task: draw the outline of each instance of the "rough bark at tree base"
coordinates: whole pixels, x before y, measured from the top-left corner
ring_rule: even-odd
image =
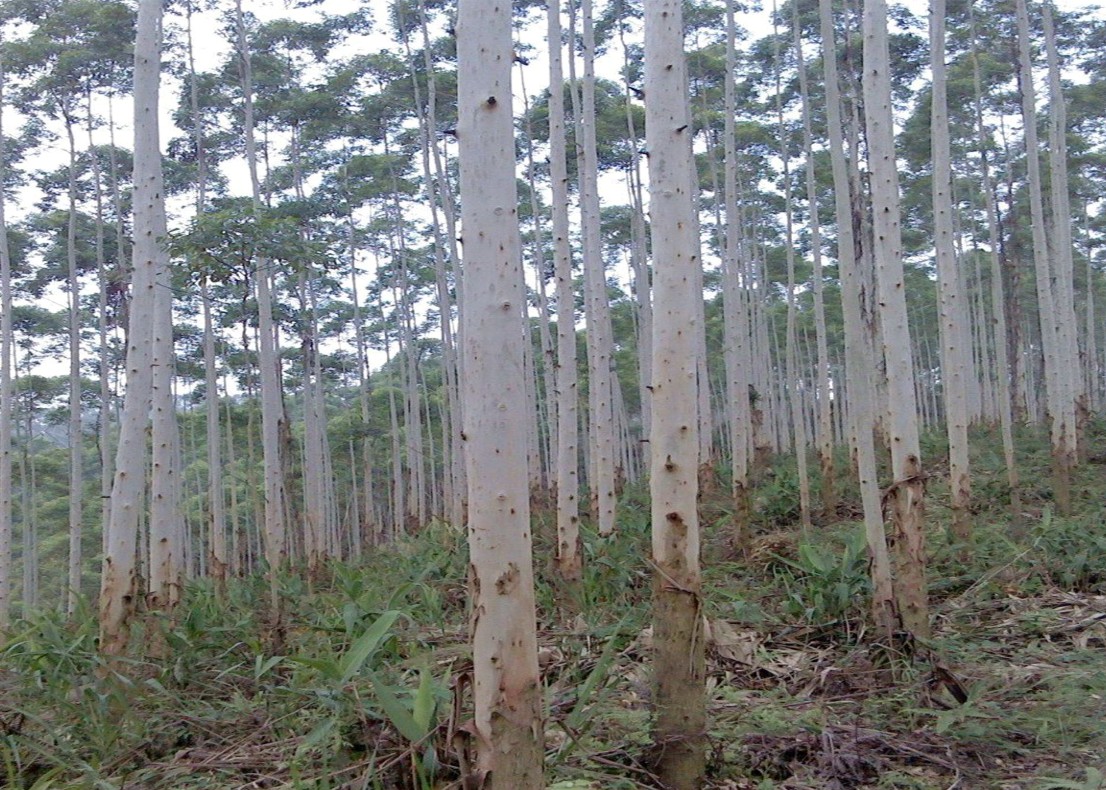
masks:
[[[885,495],[885,512],[889,517],[895,567],[895,597],[902,628],[917,638],[928,638],[930,631],[928,616],[928,593],[925,572],[924,511],[924,477],[919,460],[913,456],[907,459],[906,476],[892,485]]]
[[[703,624],[698,591],[675,589],[659,568],[654,583],[653,603],[654,641],[655,646],[654,665],[656,692],[655,704],[654,743],[651,762],[664,787],[674,790],[696,790],[705,771],[706,753],[705,659]]]

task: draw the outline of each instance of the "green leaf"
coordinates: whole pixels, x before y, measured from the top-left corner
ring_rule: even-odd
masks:
[[[254,679],[256,683],[278,663],[285,657],[281,656],[273,656],[265,660],[259,655],[255,657],[254,675]]]
[[[349,682],[362,668],[368,659],[372,656],[389,634],[390,629],[402,613],[393,609],[383,613],[350,647],[340,661],[340,682],[344,684]]]
[[[400,701],[391,687],[381,682],[371,670],[366,669],[365,674],[371,679],[377,700],[391,724],[410,742],[416,743],[422,740],[427,733],[426,729],[420,726],[411,713]]]
[[[420,672],[420,683],[414,700],[413,717],[416,723],[424,732],[429,731],[436,706],[434,695],[433,675],[425,666]]]

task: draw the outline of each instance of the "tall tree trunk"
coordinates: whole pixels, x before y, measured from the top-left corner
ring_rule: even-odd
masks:
[[[777,115],[777,126],[781,150],[783,191],[785,211],[785,252],[787,271],[787,303],[785,364],[786,378],[784,387],[789,397],[790,422],[794,436],[793,449],[797,464],[801,523],[804,530],[812,528],[810,485],[807,461],[807,436],[802,399],[803,377],[798,370],[797,327],[794,215],[792,204],[792,187],[788,135],[784,116],[782,98],[782,37],[774,24],[774,37],[775,99]]]
[[[171,613],[180,599],[185,571],[184,521],[179,506],[180,499],[179,450],[180,442],[173,389],[174,369],[172,307],[172,287],[168,256],[162,248],[165,233],[163,190],[158,193],[160,206],[157,210],[158,234],[154,241],[158,246],[151,353],[153,376],[151,399],[152,423],[151,427],[152,465],[150,503],[150,556],[148,605],[150,609],[162,609]],[[154,163],[160,174],[160,158]]]
[[[1052,281],[1060,275],[1058,261],[1054,272],[1046,235],[1046,222],[1043,205],[1037,129],[1036,100],[1032,69],[1031,45],[1026,0],[1017,0],[1016,7],[1019,47],[1018,70],[1027,165],[1027,182],[1030,198],[1033,254],[1038,302],[1038,311],[1044,363],[1045,394],[1049,418],[1056,503],[1060,512],[1066,514],[1071,509],[1071,475],[1076,447],[1069,441],[1074,424],[1074,408],[1068,403],[1070,390],[1065,383],[1067,376],[1065,368],[1074,362],[1063,358],[1062,337],[1058,324],[1061,320],[1062,301],[1056,298]]]
[[[1070,204],[1067,153],[1067,125],[1066,102],[1062,89],[1059,60],[1056,44],[1051,0],[1045,0],[1042,13],[1049,77],[1049,166],[1053,233],[1050,256],[1055,265],[1055,296],[1057,311],[1057,339],[1060,355],[1058,369],[1062,382],[1063,400],[1061,405],[1065,413],[1065,446],[1067,457],[1064,462],[1070,469],[1079,458],[1081,429],[1089,417],[1085,393],[1082,388],[1078,365],[1077,321],[1074,300],[1074,271],[1072,229],[1074,219]]]
[[[69,156],[67,247],[69,306],[69,408],[68,430],[69,458],[69,506],[68,510],[69,542],[68,587],[79,591],[82,566],[83,498],[83,443],[80,359],[80,333],[81,327],[80,304],[80,290],[76,241],[77,205],[77,163],[74,124],[70,108],[67,104],[61,109],[65,118]]]
[[[823,512],[832,518],[838,508],[834,464],[832,419],[827,332],[824,303],[821,234],[813,151],[813,141],[807,69],[803,53],[797,3],[793,5],[792,30],[801,100],[805,159],[805,182],[809,216],[808,221],[811,240],[813,269],[812,284],[817,357],[816,364],[816,400],[817,426],[816,437],[821,469],[821,495]]]
[[[112,481],[111,452],[111,411],[110,368],[108,341],[108,275],[105,256],[105,232],[103,210],[103,190],[99,152],[95,150],[93,134],[93,117],[90,111],[85,118],[92,172],[95,203],[95,253],[97,269],[98,297],[98,357],[100,402],[98,408],[98,446],[100,458],[100,478],[101,524],[107,524],[110,513],[110,497]],[[71,616],[75,612],[79,597],[79,590],[69,586],[66,607],[67,614]],[[86,94],[86,100],[91,107],[91,96]]]
[[[258,363],[260,374],[265,513],[264,520],[265,550],[268,567],[273,624],[279,629],[281,606],[277,574],[287,561],[285,507],[285,487],[281,457],[281,437],[283,417],[269,268],[267,260],[257,259],[255,280],[259,317]],[[236,0],[235,6],[238,49],[244,105],[244,134],[247,163],[249,170],[254,211],[259,211],[262,205],[258,170],[254,123],[251,55],[247,38],[241,0]]]
[[[946,0],[930,0],[930,33],[932,84],[931,138],[933,155],[932,192],[942,343],[941,365],[946,424],[949,446],[952,535],[958,543],[967,543],[971,537],[970,512],[970,481],[968,431],[968,402],[967,397],[970,356],[968,345],[970,341],[967,305],[961,288],[959,266],[954,243],[954,211],[951,191],[953,179],[947,97],[945,26]]]
[[[139,7],[135,53],[134,235],[132,290],[127,352],[127,380],[116,459],[110,518],[105,530],[106,542],[100,593],[100,648],[107,655],[121,655],[127,646],[130,620],[135,610],[138,582],[135,561],[146,474],[146,432],[154,383],[153,352],[158,271],[169,264],[161,240],[165,234],[164,192],[158,136],[158,95],[160,79],[161,3],[157,0],[141,0]]]
[[[552,193],[552,224],[557,312],[557,361],[556,372],[558,453],[556,463],[557,515],[557,565],[562,578],[570,585],[577,586],[582,576],[582,559],[579,534],[579,473],[578,450],[579,437],[576,328],[571,246],[569,236],[567,157],[562,62],[562,32],[559,0],[547,0],[550,84],[549,112],[550,174]]]
[[[592,461],[592,476],[589,481],[593,512],[597,519],[599,534],[608,535],[614,532],[616,509],[616,460],[612,361],[613,345],[610,311],[601,239],[595,92],[595,48],[592,0],[581,0],[583,64],[582,101],[576,129],[577,142],[581,152],[578,166],[582,229],[587,333],[590,446]]]
[[[526,790],[543,787],[542,688],[538,671],[530,525],[528,474],[525,455],[526,423],[523,360],[522,304],[511,88],[513,53],[510,6],[494,6],[475,0],[460,0],[457,23],[458,77],[458,129],[465,257],[462,310],[465,375],[463,382],[465,444],[469,471],[469,541],[473,623],[475,724],[479,741],[478,766],[490,790]]]
[[[748,303],[748,278],[744,277],[742,269],[742,223],[738,192],[738,161],[735,142],[736,128],[736,25],[734,17],[734,2],[728,0],[726,4],[726,55],[724,131],[725,253],[723,257],[723,289],[724,363],[726,374],[727,419],[731,449],[731,492],[734,509],[733,546],[744,553],[749,536],[750,508],[749,474],[752,419],[750,397],[751,366]]]
[[[6,630],[10,622],[12,573],[13,498],[12,433],[15,416],[13,409],[13,370],[12,277],[5,212],[5,196],[0,190],[0,634]],[[5,74],[3,62],[0,58],[0,182],[6,174],[6,153],[3,132],[3,121]],[[25,530],[30,519],[29,512],[23,512],[23,525]],[[28,488],[24,479],[23,488]]]
[[[844,131],[842,123],[831,0],[819,0],[827,110],[837,225],[837,254],[842,283],[842,306],[845,329],[845,359],[849,429],[856,456],[866,535],[871,561],[873,619],[880,635],[888,638],[897,626],[890,560],[884,528],[877,473],[873,431],[874,426],[871,348],[867,339],[860,308],[860,288],[851,208],[849,168],[844,155]]]
[[[929,633],[924,536],[924,476],[922,472],[912,356],[903,281],[898,175],[895,153],[890,84],[890,64],[886,0],[866,0],[864,7],[864,100],[869,159],[874,239],[873,253],[877,262],[877,285],[888,394],[888,429],[891,451],[893,481],[887,493],[897,568],[896,594],[902,626],[910,633],[925,639]]]
[[[706,709],[703,619],[701,608],[700,542],[697,504],[699,452],[697,336],[705,330],[696,318],[703,295],[694,271],[701,267],[696,217],[698,185],[694,175],[687,74],[684,56],[682,10],[680,0],[658,0],[645,5],[645,81],[653,251],[655,260],[652,394],[654,407],[651,440],[652,555],[656,570],[653,591],[655,709],[654,738],[658,775],[665,786],[680,790],[699,788],[705,771]]]
[[[1018,473],[1013,438],[1014,415],[1012,397],[1016,372],[1011,369],[1008,350],[1007,299],[1005,292],[999,221],[995,204],[994,185],[991,176],[986,131],[983,118],[980,66],[973,6],[969,5],[973,78],[973,103],[988,231],[991,267],[991,297],[994,328],[993,336],[996,371],[996,391],[1004,457],[1006,469],[1011,513],[1015,520],[1019,519],[1021,510]]]

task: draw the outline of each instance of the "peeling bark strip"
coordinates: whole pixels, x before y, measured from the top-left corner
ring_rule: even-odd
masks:
[[[461,0],[458,6],[458,128],[464,240],[463,295],[461,303],[463,432],[468,473],[474,685],[477,774],[484,777],[482,786],[495,790],[526,790],[543,787],[543,744],[531,549],[524,356],[523,300],[511,106],[512,35],[509,4],[499,9],[479,0]]]
[[[705,769],[706,723],[704,648],[701,632],[698,497],[699,433],[697,384],[699,341],[703,328],[698,309],[703,297],[694,271],[701,265],[695,215],[695,181],[688,121],[687,74],[683,59],[667,63],[672,54],[684,51],[680,0],[658,0],[645,3],[645,56],[646,128],[649,157],[651,225],[655,267],[651,451],[652,549],[655,566],[654,607],[656,712],[654,739],[656,769],[665,787],[683,790],[700,787]]]

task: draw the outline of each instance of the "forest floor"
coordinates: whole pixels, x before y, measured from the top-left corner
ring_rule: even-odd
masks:
[[[941,469],[932,463],[928,510],[933,637],[924,643],[881,640],[866,629],[867,559],[850,493],[835,519],[821,517],[810,535],[800,535],[793,465],[782,459],[762,477],[755,492],[756,534],[743,553],[730,546],[732,519],[722,496],[708,492],[703,502],[710,723],[709,785],[713,788],[865,788],[1049,790],[1106,788],[1106,465],[1089,462],[1078,471],[1075,513],[1063,519],[1053,513],[1048,492],[1048,457],[1039,439],[1021,438],[1021,518],[1011,522],[998,453],[983,436],[976,457],[974,539],[971,546],[949,545]],[[460,788],[470,702],[465,602],[466,556],[462,531],[439,523],[356,566],[333,565],[312,582],[289,576],[281,581],[288,612],[277,629],[267,615],[268,587],[262,579],[236,580],[221,597],[207,582],[194,584],[172,623],[147,618],[146,630],[162,658],[136,657],[109,663],[96,654],[94,615],[86,610],[73,623],[46,613],[18,622],[0,649],[0,786],[19,788]],[[657,787],[648,766],[650,717],[648,519],[646,492],[630,489],[623,497],[618,536],[604,540],[588,533],[583,600],[567,608],[550,566],[553,514],[535,516],[541,661],[546,688],[547,778],[556,790]],[[933,440],[925,455],[941,458],[940,441]]]

